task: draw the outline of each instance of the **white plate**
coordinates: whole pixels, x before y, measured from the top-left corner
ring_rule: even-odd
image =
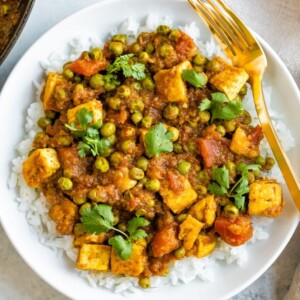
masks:
[[[64,46],[66,42],[79,33],[97,34],[104,39],[109,31],[130,17],[142,22],[149,13],[167,16],[174,20],[175,26],[190,23],[194,20],[203,30],[203,38],[208,38],[208,32],[196,14],[185,1],[177,0],[153,0],[149,1],[137,0],[111,0],[101,2],[85,9],[68,18],[50,30],[31,47],[15,67],[2,90],[0,105],[0,135],[1,139],[0,168],[0,187],[1,193],[0,210],[1,222],[8,236],[15,248],[32,269],[51,285],[65,295],[73,299],[124,299],[124,297],[101,288],[95,289],[90,287],[87,282],[78,275],[66,261],[58,259],[51,250],[39,243],[37,239],[30,231],[24,215],[18,211],[14,192],[9,190],[7,183],[10,174],[11,162],[15,155],[15,147],[21,140],[24,134],[25,114],[33,98],[34,89],[32,81],[42,79],[43,71],[39,64],[40,60],[45,58],[55,49]],[[227,299],[239,292],[250,284],[262,274],[274,261],[282,251],[291,237],[298,223],[298,213],[285,187],[284,196],[287,203],[283,213],[270,227],[270,239],[262,241],[248,247],[249,258],[247,263],[241,267],[235,264],[227,266],[221,264],[214,267],[216,278],[214,283],[206,283],[196,280],[191,283],[174,287],[165,287],[142,295],[143,300],[156,298],[165,299],[181,300],[188,296],[192,300],[200,297],[207,300],[212,299]],[[260,39],[267,55],[269,65],[264,80],[273,87],[273,107],[285,115],[284,121],[291,130],[296,140],[296,147],[288,153],[298,175],[300,174],[300,156],[296,154],[300,144],[299,115],[300,95],[296,85],[287,69],[275,53],[264,41]],[[141,295],[132,295],[129,299],[140,299]]]

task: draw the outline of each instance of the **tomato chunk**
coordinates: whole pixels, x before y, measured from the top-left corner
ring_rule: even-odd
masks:
[[[238,246],[243,244],[251,238],[253,234],[253,228],[251,224],[251,220],[249,214],[241,214],[235,218],[229,218],[222,214],[216,219],[215,225],[215,229],[217,233],[221,236],[222,240],[232,246]]]
[[[68,68],[72,71],[80,75],[87,76],[91,76],[97,74],[100,70],[105,70],[108,64],[108,62],[103,58],[99,58],[101,59],[94,60],[86,56],[81,56],[80,58],[69,64]]]

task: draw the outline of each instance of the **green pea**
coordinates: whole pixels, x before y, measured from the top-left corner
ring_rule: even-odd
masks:
[[[73,188],[73,184],[72,180],[66,177],[60,177],[58,180],[58,185],[61,190],[67,191],[72,189]]]
[[[144,118],[143,116],[142,122],[142,126],[145,128],[149,129],[151,127],[153,120],[151,116],[145,116]]]
[[[182,247],[178,248],[178,249],[174,251],[174,254],[177,259],[183,259],[185,257],[186,253],[186,251],[184,247]]]
[[[266,157],[266,162],[264,166],[264,167],[266,170],[270,170],[274,167],[275,163],[275,159],[272,157]]]
[[[37,123],[40,128],[45,129],[46,129],[46,127],[52,124],[52,123],[51,119],[44,117],[43,117],[39,119]]]
[[[248,176],[247,180],[248,178],[248,183],[250,184],[254,182],[255,180],[255,174],[251,171],[248,172]]]
[[[126,85],[124,85],[120,86],[117,90],[117,95],[123,98],[127,98],[131,95],[131,91],[130,87]]]
[[[101,173],[105,173],[110,169],[109,164],[106,158],[99,156],[97,156],[95,163],[95,168],[101,172]]]
[[[176,142],[173,146],[173,151],[178,154],[183,153],[183,149],[182,145],[181,145],[177,143]]]
[[[82,223],[76,223],[74,227],[73,231],[75,235],[79,236],[83,234],[84,234],[84,230],[83,225]]]
[[[150,207],[154,207],[155,205],[155,200],[154,199],[150,199],[148,202],[148,206]]]
[[[167,105],[163,110],[163,115],[165,119],[169,120],[173,120],[177,118],[179,114],[179,110],[178,106],[171,104]]]
[[[255,163],[261,166],[264,166],[266,163],[266,159],[264,157],[260,156],[258,156],[255,161]]]
[[[149,77],[145,78],[142,82],[142,86],[145,90],[152,91],[155,89],[155,84],[151,78]]]
[[[62,74],[65,79],[69,80],[73,78],[74,76],[73,70],[72,72],[71,70],[66,68],[67,69],[64,69]]]
[[[141,47],[138,43],[134,43],[132,46],[132,52],[137,55],[141,52]]]
[[[134,113],[131,117],[131,119],[134,123],[136,125],[141,122],[141,121],[143,117],[143,115],[139,112]]]
[[[193,154],[196,152],[196,146],[194,141],[188,141],[186,147],[187,151]]]
[[[197,185],[196,188],[197,193],[201,195],[203,195],[207,194],[207,190],[206,186],[202,185]]]
[[[142,87],[140,83],[138,82],[133,82],[132,85],[133,89],[137,91],[139,91]]]
[[[87,199],[85,196],[80,196],[82,197],[75,197],[72,199],[74,203],[78,205],[82,205],[82,204],[86,203]]]
[[[1,12],[0,16],[3,17],[7,15],[10,9],[10,6],[6,4],[2,4],[4,5],[1,5],[0,10],[0,14]]]
[[[114,149],[112,148],[106,148],[102,151],[101,156],[106,158],[107,157],[108,157],[113,153]]]
[[[103,75],[99,74],[94,74],[96,75],[91,76],[89,80],[89,82],[90,86],[94,89],[99,89],[105,85],[105,81],[104,80]]]
[[[121,105],[121,99],[117,97],[111,97],[107,99],[108,106],[112,109],[115,110],[119,110],[119,109]]]
[[[121,222],[123,223],[119,223],[118,225],[118,229],[124,232],[128,231],[127,230],[127,227],[125,223]]]
[[[82,76],[81,76],[77,74],[73,76],[75,77],[72,78],[72,82],[77,83],[81,83],[82,81]]]
[[[121,42],[121,43],[125,44],[127,43],[127,39],[126,35],[122,34],[116,34],[118,35],[114,35],[112,38],[113,41],[117,42]]]
[[[91,203],[85,203],[83,204],[82,204],[79,210],[79,214],[82,215],[83,215],[85,210],[87,209],[91,209],[92,205]]]
[[[110,159],[111,164],[116,167],[122,162],[123,158],[124,155],[122,153],[118,152],[113,152],[115,153],[111,154]]]
[[[200,54],[198,54],[194,57],[193,62],[195,65],[200,66],[204,65],[206,61],[206,57],[203,55],[199,53]]]
[[[227,217],[234,218],[238,216],[239,215],[239,211],[237,207],[231,204],[229,204],[224,207],[224,212]]]
[[[93,60],[97,60],[101,58],[102,58],[102,52],[100,48],[95,48],[90,51],[90,56]]]
[[[220,125],[217,126],[217,131],[222,137],[226,134],[226,130],[224,126]]]
[[[151,286],[151,282],[150,278],[140,278],[138,282],[139,286],[142,288],[147,289],[145,288],[150,288]]]
[[[128,141],[124,141],[121,146],[122,151],[127,154],[131,154],[135,151],[136,147],[135,142],[131,140],[126,140]]]
[[[180,30],[176,29],[174,29],[174,31],[173,29],[169,35],[169,39],[173,41],[177,41],[179,37],[180,38],[181,37],[181,33]]]
[[[234,120],[226,121],[225,120],[224,125],[226,132],[232,132],[236,130],[236,127],[237,123],[236,119],[232,119]]]
[[[152,179],[148,181],[145,184],[145,186],[146,190],[150,191],[157,192],[160,190],[160,181],[157,179]]]
[[[177,222],[180,223],[181,223],[186,220],[186,219],[188,215],[186,214],[179,214],[176,219],[177,219]]]
[[[73,140],[74,139],[70,136],[62,136],[58,137],[58,144],[61,146],[67,146],[71,145],[71,144]]]
[[[198,174],[198,179],[201,181],[205,181],[209,179],[210,178],[208,173],[207,170],[201,170],[203,171],[199,171]]]
[[[178,164],[178,171],[183,175],[187,174],[189,171],[191,167],[191,163],[187,161],[183,160]]]
[[[131,179],[137,180],[141,180],[144,176],[144,171],[141,169],[136,167],[132,167],[134,168],[131,168],[129,172],[129,177],[130,175]]]
[[[171,30],[169,26],[164,25],[160,25],[159,27],[158,25],[157,32],[159,34],[166,35],[170,33]]]
[[[110,91],[112,91],[116,89],[116,85],[108,82],[106,84],[105,82],[104,89],[109,92]]]
[[[148,169],[149,161],[144,157],[139,157],[136,164],[138,168],[143,169],[141,170],[146,171]]]
[[[173,46],[169,44],[163,44],[160,49],[160,52],[159,52],[162,57],[169,57],[174,50]]]
[[[116,135],[114,134],[111,135],[105,138],[109,143],[111,147],[112,146],[116,143],[117,139]]]
[[[243,112],[241,116],[241,122],[246,125],[247,125],[251,124],[252,120],[250,113],[246,110],[243,110]]]
[[[241,96],[245,96],[247,93],[247,89],[248,91],[247,85],[244,85],[239,92],[240,97]]]
[[[119,56],[123,54],[124,49],[123,44],[122,42],[110,42],[109,46],[109,50],[112,51],[115,56]]]
[[[136,99],[138,100],[131,101],[128,105],[129,108],[131,112],[142,112],[144,109],[144,104],[142,100],[140,99]]]
[[[153,43],[151,43],[151,42],[147,44],[145,49],[148,54],[153,54],[153,53],[155,50]]]
[[[199,113],[198,114],[200,123],[204,124],[208,122],[209,122],[209,121],[211,117],[211,115],[209,111],[199,111]]]
[[[139,60],[143,63],[144,63],[144,64],[148,62],[149,58],[150,58],[148,53],[146,52],[141,52],[139,56]]]
[[[107,137],[108,137],[115,133],[116,131],[116,125],[114,123],[108,122],[109,123],[104,123],[102,127],[100,128],[100,132],[102,136]]]
[[[233,162],[230,161],[226,162],[225,166],[231,176],[235,176],[236,172],[236,164]]]
[[[216,60],[214,60],[210,61],[207,65],[207,70],[209,71],[218,73],[219,72],[222,70],[222,67],[220,63]]]
[[[57,114],[56,112],[52,111],[45,111],[45,116],[50,119],[52,119],[52,120],[56,118]]]
[[[207,83],[207,79],[208,79],[205,73],[204,72],[204,66],[199,66],[195,65],[194,64],[193,69],[196,73],[203,73],[206,80],[205,79],[205,84]]]
[[[120,220],[118,216],[114,216],[113,222],[113,226],[114,226],[119,223]]]
[[[145,209],[138,209],[135,214],[137,217],[145,216],[146,212],[147,213]]]
[[[174,142],[178,140],[180,134],[179,130],[175,127],[169,127],[168,129],[168,133],[169,132],[173,134],[173,136],[171,140]]]

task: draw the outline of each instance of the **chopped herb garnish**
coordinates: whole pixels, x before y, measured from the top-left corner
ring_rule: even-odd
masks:
[[[205,98],[197,108],[201,111],[208,110],[210,111],[212,116],[211,121],[212,122],[216,119],[231,120],[235,118],[243,112],[243,107],[242,102],[238,100],[234,100],[230,101],[229,100],[225,94],[221,93],[213,93],[212,95],[211,93],[212,100],[206,99]]]
[[[229,174],[228,170],[224,167],[218,168],[213,169],[212,178],[215,182],[208,185],[208,191],[213,194],[223,196],[221,195],[225,195],[230,198],[234,198],[234,203],[237,208],[242,211],[245,211],[246,207],[245,206],[245,194],[249,193],[248,171],[252,170],[253,171],[258,171],[261,167],[258,165],[252,165],[238,164],[238,168],[241,172],[241,176],[237,182],[230,188],[229,181]]]
[[[71,125],[65,124],[65,127],[71,131],[73,135],[77,137],[82,139],[78,144],[78,154],[80,157],[84,157],[90,153],[94,156],[100,155],[104,153],[105,149],[107,149],[110,145],[109,141],[105,139],[100,139],[99,129],[102,125],[102,122],[100,121],[94,124],[91,124],[93,117],[93,112],[83,108],[76,113],[76,118],[80,126],[79,130],[73,122]]]
[[[132,247],[133,241],[139,239],[147,237],[147,233],[139,227],[143,227],[149,225],[150,223],[147,219],[140,217],[135,217],[128,221],[127,228],[127,233],[118,229],[113,226],[114,217],[111,206],[104,204],[100,204],[91,208],[87,208],[83,211],[81,219],[83,226],[84,231],[93,234],[98,234],[112,230],[120,234],[112,237],[108,240],[108,244],[112,246],[116,251],[120,257],[124,260],[128,259],[132,254]]]
[[[181,74],[182,78],[186,81],[192,85],[197,88],[203,87],[206,83],[207,81],[207,76],[203,73],[197,73],[196,71],[192,70],[183,70]]]
[[[173,150],[173,144],[172,142],[173,134],[169,132],[167,132],[167,127],[161,123],[157,125],[156,125],[147,133],[145,138],[146,152],[149,157],[157,156],[162,153],[166,153],[174,151]]]

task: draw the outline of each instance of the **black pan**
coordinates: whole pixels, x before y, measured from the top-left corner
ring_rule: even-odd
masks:
[[[17,23],[12,30],[10,34],[10,37],[8,42],[1,51],[0,54],[0,66],[10,51],[17,40],[27,20],[33,6],[34,2],[34,0],[21,0],[20,9],[20,17]]]

